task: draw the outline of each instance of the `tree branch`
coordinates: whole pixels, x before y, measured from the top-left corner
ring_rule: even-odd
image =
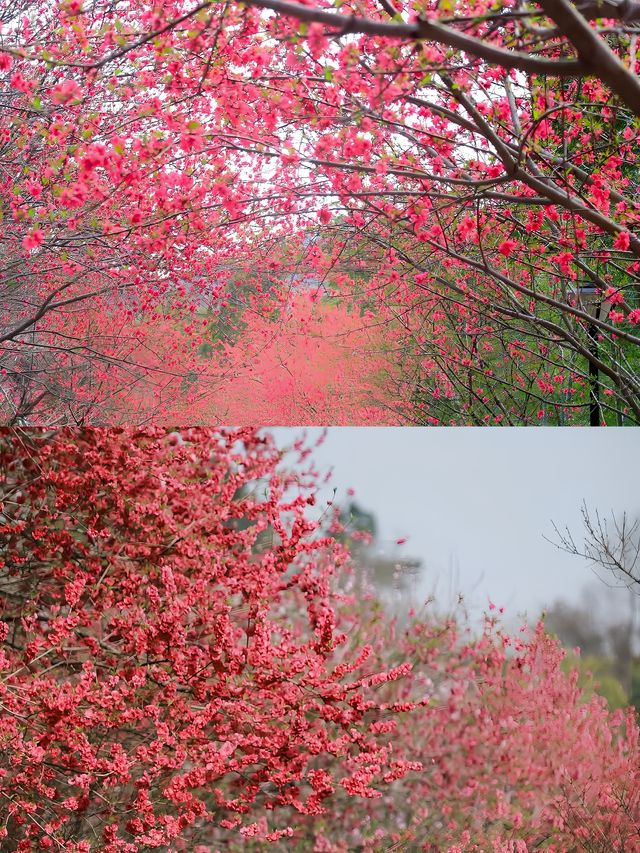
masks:
[[[341,15],[334,12],[285,0],[243,0],[244,5],[272,10],[281,15],[295,18],[300,21],[322,23],[335,28],[339,35],[358,33],[408,40],[430,40],[464,51],[470,55],[508,69],[514,69],[533,74],[582,77],[589,73],[588,66],[577,60],[537,59],[525,53],[506,50],[465,34],[433,20],[420,20],[414,23],[394,23],[378,21],[370,18]]]

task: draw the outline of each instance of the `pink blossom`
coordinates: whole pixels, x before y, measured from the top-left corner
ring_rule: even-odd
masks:
[[[64,104],[74,100],[80,100],[82,96],[82,89],[76,81],[71,79],[67,79],[57,84],[51,91],[51,96],[54,103],[59,104]]]
[[[27,234],[22,241],[23,248],[27,250],[31,250],[39,247],[44,241],[44,234],[42,230],[37,228]]]
[[[517,246],[517,241],[508,239],[500,243],[498,250],[501,254],[507,257],[511,256],[511,255]]]
[[[617,236],[614,242],[614,247],[623,251],[628,251],[630,244],[630,233],[627,231],[621,231]]]

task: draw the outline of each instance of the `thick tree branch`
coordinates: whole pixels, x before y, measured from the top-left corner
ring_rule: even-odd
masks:
[[[409,40],[430,40],[460,50],[492,64],[533,74],[581,77],[588,73],[588,67],[582,61],[570,60],[538,59],[526,53],[506,50],[455,30],[434,20],[421,20],[414,23],[390,23],[367,18],[337,14],[333,12],[284,0],[244,0],[244,5],[272,10],[281,15],[295,18],[301,21],[322,23],[335,28],[339,35],[357,33]]]
[[[558,26],[575,48],[582,63],[589,68],[589,75],[598,77],[608,84],[623,102],[633,110],[636,115],[640,115],[640,81],[636,75],[624,66],[608,45],[588,23],[576,7],[566,0],[540,0],[542,7],[546,13]]]

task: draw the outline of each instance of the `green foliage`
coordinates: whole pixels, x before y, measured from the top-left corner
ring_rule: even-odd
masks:
[[[615,661],[611,658],[593,655],[585,657],[569,654],[563,663],[563,670],[568,671],[577,670],[579,674],[578,685],[588,699],[595,693],[605,697],[611,710],[627,707],[630,703],[630,698],[622,684],[615,674]],[[640,676],[640,669],[637,674]]]

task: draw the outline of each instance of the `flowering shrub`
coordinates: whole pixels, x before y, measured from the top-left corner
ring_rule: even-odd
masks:
[[[203,421],[284,425],[317,424],[349,425],[398,422],[393,413],[393,399],[382,381],[391,370],[384,354],[384,344],[378,329],[370,329],[370,322],[343,308],[315,301],[313,294],[293,297],[275,322],[253,314],[239,338],[216,353],[203,372],[198,386],[204,398],[198,410],[204,413]]]
[[[361,604],[349,613],[346,628],[360,643],[364,635],[373,647],[365,669],[367,675],[411,662],[413,669],[396,682],[370,677],[371,699],[383,704],[430,700],[405,716],[380,721],[376,726],[392,734],[396,758],[420,761],[422,768],[395,782],[391,773],[379,799],[348,801],[344,795],[327,816],[311,817],[300,849],[339,853],[355,850],[382,851],[426,851],[430,853],[524,853],[542,850],[552,853],[637,853],[640,849],[640,746],[638,725],[633,710],[610,712],[604,697],[584,694],[577,686],[577,671],[567,674],[561,666],[565,653],[540,625],[533,631],[524,628],[518,637],[509,637],[489,618],[479,637],[448,619],[417,619],[405,630],[393,632],[380,614],[365,618]]]
[[[375,723],[380,713],[352,675],[366,655],[338,656],[346,636],[336,631],[329,580],[347,556],[332,540],[317,536],[304,511],[314,498],[300,478],[278,474],[279,451],[255,430],[202,430],[171,434],[159,430],[59,432],[1,436],[0,452],[3,476],[2,565],[0,572],[1,833],[3,850],[136,851],[144,849],[216,849],[217,840],[233,837],[273,840],[291,836],[301,816],[320,812],[337,787],[350,797],[378,795],[371,786],[418,764],[396,761]]]
[[[202,313],[185,326],[174,320],[139,321],[132,330],[129,357],[146,370],[146,377],[124,389],[111,384],[118,406],[104,404],[100,409],[106,421],[146,421],[151,417],[154,423],[216,423],[276,425],[400,423],[396,410],[398,400],[389,387],[388,378],[396,371],[387,359],[392,337],[387,333],[387,340],[359,313],[317,299],[315,293],[299,293],[272,300],[273,310],[265,317],[252,305],[224,326],[215,315]],[[102,381],[110,383],[108,371]]]

